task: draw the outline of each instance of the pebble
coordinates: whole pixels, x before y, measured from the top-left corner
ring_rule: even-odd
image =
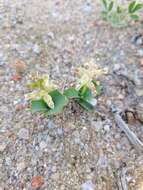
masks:
[[[50,129],[54,129],[55,127],[55,126],[52,120],[49,120],[48,123],[48,128]]]
[[[143,48],[142,48],[137,51],[138,56],[143,57]]]
[[[140,65],[143,66],[143,57],[140,61]]]
[[[142,45],[143,43],[143,42],[142,38],[138,38],[136,41],[137,46],[138,45]]]
[[[59,180],[60,176],[60,174],[58,173],[53,173],[51,176],[52,179],[56,181]]]
[[[98,122],[93,121],[92,124],[95,128],[95,129],[98,133],[103,127],[103,123],[100,121],[96,121]]]
[[[139,46],[143,44],[143,37],[140,33],[139,35],[134,36],[131,41],[134,43],[136,43],[134,44]]]
[[[136,88],[135,90],[138,97],[142,97],[143,95],[143,89],[141,88]]]
[[[11,164],[11,160],[8,156],[7,158],[6,156],[5,163],[6,166],[10,166]]]
[[[4,56],[0,51],[0,66],[3,66],[5,64],[5,60]]]
[[[117,71],[120,70],[121,66],[120,64],[114,64],[113,69],[113,71]]]
[[[24,170],[26,167],[25,161],[21,161],[23,162],[19,162],[17,165],[17,170],[20,171]]]
[[[109,165],[108,164],[107,157],[105,155],[101,155],[99,158],[98,163],[96,163],[100,166],[98,167],[105,168]]]
[[[57,132],[58,136],[62,137],[64,132],[62,128],[57,128]]]
[[[135,122],[135,117],[133,112],[128,111],[126,112],[127,122],[130,124],[134,124]]]
[[[97,98],[96,100],[95,98],[90,101],[90,102],[94,108],[97,104]]]
[[[46,35],[53,40],[54,40],[55,36],[53,32],[50,32]]]
[[[139,120],[142,122],[143,122],[143,103],[139,103],[136,108],[137,115]]]
[[[92,182],[93,181],[87,181],[81,185],[81,190],[94,190],[94,186]]]
[[[6,146],[6,145],[3,141],[0,145],[0,152],[3,152],[5,150]]]
[[[83,5],[81,9],[82,9],[82,11],[86,13],[90,13],[92,9],[91,5],[88,3],[87,3]]]
[[[18,133],[18,137],[21,139],[28,140],[29,138],[29,130],[25,128],[21,128],[23,129],[20,129]]]
[[[110,130],[110,125],[104,125],[104,130],[107,132],[111,131]]]
[[[45,149],[47,147],[47,143],[45,141],[41,141],[40,143],[40,147],[41,149]]]
[[[34,44],[33,49],[33,51],[34,53],[39,55],[41,51],[41,50],[38,44]]]

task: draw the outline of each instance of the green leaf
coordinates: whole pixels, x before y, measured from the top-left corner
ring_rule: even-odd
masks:
[[[39,112],[46,113],[48,115],[54,115],[62,112],[62,111],[65,105],[66,106],[68,102],[68,99],[57,90],[53,90],[55,91],[52,91],[48,94],[51,96],[54,103],[54,108],[52,109],[48,107],[48,106],[44,100],[40,99],[42,100],[34,100],[31,102],[31,106],[32,112]]]
[[[64,91],[64,95],[68,98],[78,98],[79,97],[78,93],[79,93],[75,88],[71,87],[72,88],[69,88],[65,90]]]
[[[137,4],[134,8],[132,13],[133,13],[143,8],[143,4]]]
[[[110,12],[112,10],[114,3],[112,0],[109,5],[108,10]]]
[[[128,8],[128,12],[131,13],[133,13],[143,8],[143,4],[141,3],[136,3],[136,1],[134,1],[130,3]]]
[[[33,113],[38,112],[46,112],[50,109],[44,101],[45,100],[39,99],[41,100],[35,100],[31,101],[31,108]]]
[[[79,96],[83,98],[81,99],[90,100],[92,97],[92,93],[90,89],[85,85],[81,87],[79,91]]]
[[[139,16],[137,15],[130,15],[130,16],[134,21],[138,21],[139,20]]]
[[[107,21],[108,13],[107,11],[102,11],[101,14],[101,18],[106,21]]]
[[[80,106],[84,108],[85,110],[89,111],[93,110],[94,107],[92,106],[93,105],[83,99],[77,99],[76,101],[78,102]]]
[[[119,6],[117,6],[117,13],[120,13],[118,14],[122,13],[122,8]]]
[[[102,90],[102,86],[99,84],[98,84],[96,80],[92,80],[93,83],[96,89],[96,95],[99,96],[101,94]]]
[[[107,9],[107,1],[106,0],[102,0],[103,6],[104,4],[105,9]]]
[[[58,90],[53,90],[55,91],[52,91],[48,94],[51,96],[54,103],[54,109],[52,109],[48,110],[47,114],[50,115],[54,115],[62,112],[63,108],[67,105],[68,101],[69,100],[65,97],[67,96],[62,95]]]
[[[128,11],[129,13],[133,13],[134,8],[136,3],[136,1],[134,1],[130,3],[128,7]]]

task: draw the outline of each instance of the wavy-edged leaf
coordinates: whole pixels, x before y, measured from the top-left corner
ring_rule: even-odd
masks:
[[[104,4],[105,9],[107,9],[107,1],[106,0],[102,0],[103,6]]]
[[[64,91],[64,95],[68,98],[78,98],[79,97],[79,93],[78,90],[77,90],[73,87],[71,87],[65,90]]]
[[[45,101],[49,108],[54,109],[54,103],[51,96],[47,93],[47,95],[46,93],[43,97],[44,102]]]
[[[31,108],[33,113],[37,112],[41,112],[45,113],[46,112],[50,109],[44,101],[45,100],[39,99],[41,100],[32,100],[31,103]]]
[[[92,98],[92,93],[90,89],[85,85],[81,87],[79,91],[79,95],[82,99],[89,100]]]
[[[48,110],[47,114],[50,115],[54,115],[62,112],[63,108],[67,105],[68,101],[67,97],[61,94],[58,90],[53,90],[55,91],[49,92],[50,97],[51,96],[54,103],[54,109],[52,109]]]
[[[122,8],[119,6],[117,6],[117,13],[120,13],[118,14],[122,13]]]
[[[137,15],[132,14],[132,15],[129,16],[135,21],[138,21],[139,20],[139,16]]]
[[[134,6],[133,13],[137,11],[138,11],[143,8],[143,4],[139,3],[141,4],[137,4],[135,7]]]
[[[141,3],[136,3],[136,1],[133,1],[133,2],[129,4],[128,11],[130,13],[136,13],[134,12],[138,11],[143,8],[143,4]]]
[[[84,109],[88,111],[92,111],[94,107],[93,105],[83,99],[77,99],[76,101],[78,102],[80,106],[84,108]]]
[[[99,96],[101,94],[102,90],[102,86],[99,84],[98,84],[96,80],[92,80],[93,83],[95,87],[96,91],[96,95]]]
[[[31,103],[31,108],[33,113],[37,112],[41,112],[46,114],[49,115],[54,115],[62,112],[62,111],[65,105],[66,106],[68,102],[68,99],[57,90],[55,90],[49,93],[49,94],[52,98],[53,103],[54,101],[54,107],[53,109],[49,108],[45,101],[43,99],[37,100],[33,100]]]
[[[128,11],[129,13],[133,13],[134,8],[136,3],[136,1],[132,1],[129,5],[128,7]]]
[[[114,2],[112,0],[109,5],[108,9],[109,13],[113,8]]]

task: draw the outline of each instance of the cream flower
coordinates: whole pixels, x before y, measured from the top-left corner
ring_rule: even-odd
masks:
[[[49,107],[52,109],[54,108],[54,103],[51,96],[50,97],[49,92],[50,92],[57,88],[56,87],[53,83],[49,82],[49,77],[48,75],[44,75],[41,77],[40,78],[37,74],[34,78],[33,76],[33,80],[29,85],[28,83],[29,88],[34,89],[34,91],[33,92],[26,95],[25,94],[26,99],[31,100],[43,99],[46,103],[48,106]]]
[[[79,77],[78,82],[80,85],[80,86],[87,85],[89,88],[93,88],[94,86],[92,80],[96,78],[96,77],[101,75],[103,74],[107,74],[108,70],[107,72],[107,69],[101,69],[95,64],[93,60],[92,60],[88,62],[87,62],[83,65],[80,67],[76,69],[76,73],[78,77]]]

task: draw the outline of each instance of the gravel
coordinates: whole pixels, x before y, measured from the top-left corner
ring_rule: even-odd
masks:
[[[128,141],[124,133],[122,133],[116,125],[112,114],[109,109],[108,104],[114,103],[121,113],[124,119],[126,110],[131,111],[135,116],[135,122],[129,126],[142,141],[143,139],[143,132],[142,128],[143,116],[142,96],[143,76],[142,66],[140,63],[143,56],[142,35],[137,40],[136,36],[140,35],[141,25],[138,23],[122,29],[117,28],[113,28],[99,19],[100,13],[100,5],[94,0],[50,1],[40,0],[17,0],[13,1],[1,1],[0,22],[0,99],[0,188],[6,190],[33,189],[32,184],[35,183],[40,185],[39,190],[96,190],[104,189],[115,190],[119,189],[117,176],[124,166],[127,171],[126,178],[130,179],[128,182],[128,189],[135,190],[142,179],[143,170],[142,165],[143,155],[137,153]],[[31,73],[49,74],[50,78],[56,82],[60,89],[66,88],[69,85],[73,86],[75,78],[73,72],[77,66],[91,60],[104,69],[108,69],[108,73],[98,78],[103,88],[102,95],[96,98],[93,103],[95,107],[94,111],[89,113],[83,110],[76,105],[71,103],[65,108],[64,113],[53,117],[46,118],[40,114],[32,114],[26,101],[24,96],[28,91],[26,84],[29,80]],[[19,59],[26,67],[18,79],[15,64]],[[41,179],[41,183],[35,180]]]

